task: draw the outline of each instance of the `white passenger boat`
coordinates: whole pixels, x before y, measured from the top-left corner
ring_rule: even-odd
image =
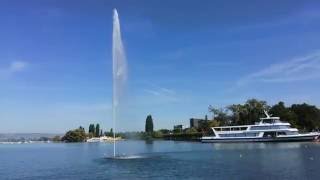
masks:
[[[290,123],[286,122],[282,122],[279,117],[271,117],[265,110],[266,118],[260,118],[260,122],[258,122],[254,125],[230,126],[213,127],[213,136],[205,136],[201,138],[201,141],[205,143],[216,142],[277,142],[298,141],[311,141],[316,139],[319,137],[319,133],[315,132],[306,133],[300,134],[296,128],[291,127]]]

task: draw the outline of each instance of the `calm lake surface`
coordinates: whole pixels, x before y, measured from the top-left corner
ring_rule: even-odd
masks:
[[[123,141],[117,143],[119,152],[134,155],[139,154],[146,158],[136,159],[122,160],[107,159],[103,157],[112,155],[112,144],[104,143],[90,143],[68,144],[61,143],[37,144],[0,144],[0,179],[47,179],[157,179],[261,179],[320,179],[320,143],[259,143],[215,144],[205,144],[193,142],[155,141],[151,142],[139,141]]]

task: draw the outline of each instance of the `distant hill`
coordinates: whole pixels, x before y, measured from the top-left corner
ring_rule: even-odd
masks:
[[[46,133],[0,133],[0,142],[7,142],[24,141],[28,141],[32,140],[35,141],[40,140],[44,138],[51,138],[58,135],[61,136],[62,136],[62,134]]]

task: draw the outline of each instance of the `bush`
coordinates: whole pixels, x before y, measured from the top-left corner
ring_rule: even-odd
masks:
[[[163,133],[160,131],[155,131],[154,133],[153,131],[152,137],[155,138],[162,138],[163,137]]]
[[[74,129],[76,130],[71,130],[66,133],[62,138],[62,141],[67,142],[84,142],[86,139],[86,135],[84,130],[82,129]]]
[[[185,130],[186,135],[187,134],[193,134],[198,132],[196,128],[192,127]]]
[[[53,142],[57,142],[61,141],[61,137],[59,136],[54,136],[52,139]]]

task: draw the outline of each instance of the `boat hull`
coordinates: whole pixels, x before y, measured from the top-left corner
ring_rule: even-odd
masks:
[[[225,143],[244,142],[289,142],[308,141],[313,141],[317,139],[318,135],[304,135],[302,136],[292,136],[284,137],[266,138],[257,137],[251,138],[214,138],[216,137],[208,138],[210,137],[203,138],[202,137],[201,142],[206,143]]]

